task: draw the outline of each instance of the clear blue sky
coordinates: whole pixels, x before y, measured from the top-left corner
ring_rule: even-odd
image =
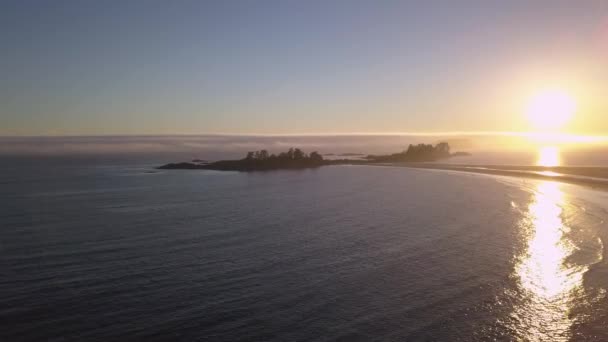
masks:
[[[572,123],[575,131],[598,134],[608,132],[606,95],[608,88],[608,1],[600,1],[455,1],[329,1],[142,1],[52,1],[4,0],[0,6],[0,135],[93,134],[412,132],[481,131],[514,131],[527,129],[520,109],[527,95],[544,84],[558,84],[572,90],[580,103],[579,120]]]

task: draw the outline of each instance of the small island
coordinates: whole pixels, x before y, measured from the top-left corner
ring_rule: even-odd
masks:
[[[271,154],[266,150],[262,150],[253,152],[248,152],[244,159],[236,160],[223,160],[205,164],[184,162],[182,163],[169,164],[159,167],[159,169],[200,169],[226,171],[259,171],[285,169],[295,169],[314,168],[327,165],[327,161],[323,159],[322,155],[315,151],[308,154],[297,148],[290,148],[287,152],[283,152],[277,155]]]
[[[292,148],[277,155],[271,154],[266,150],[248,152],[244,159],[234,160],[223,160],[207,163],[185,162],[168,164],[158,167],[158,169],[196,169],[226,171],[264,171],[286,169],[300,169],[315,168],[328,165],[362,165],[388,163],[425,162],[431,162],[455,156],[466,155],[462,152],[450,153],[450,147],[448,143],[442,142],[434,146],[430,144],[409,145],[408,149],[401,152],[388,155],[369,155],[361,159],[336,159],[330,160],[324,159],[322,155],[315,151],[308,154],[297,148]]]

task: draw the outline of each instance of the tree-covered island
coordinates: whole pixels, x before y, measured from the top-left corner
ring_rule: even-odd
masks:
[[[226,171],[261,171],[285,169],[297,169],[314,168],[326,165],[357,164],[363,165],[368,164],[407,162],[431,162],[451,157],[457,155],[463,155],[462,152],[450,153],[450,148],[448,143],[443,142],[434,146],[430,144],[409,145],[408,149],[402,152],[388,155],[369,155],[361,159],[324,159],[322,155],[315,151],[308,154],[297,148],[292,148],[277,155],[271,154],[266,150],[250,152],[242,159],[236,160],[224,160],[208,163],[185,162],[181,163],[171,163],[159,167],[159,169],[200,169]]]

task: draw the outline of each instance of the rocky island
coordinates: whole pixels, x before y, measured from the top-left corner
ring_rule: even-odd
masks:
[[[358,165],[389,163],[406,162],[431,162],[463,154],[458,152],[451,154],[449,144],[443,142],[434,146],[430,144],[409,145],[408,149],[401,152],[388,155],[369,155],[361,159],[340,159],[328,160],[324,159],[322,155],[315,151],[309,154],[304,152],[298,148],[292,148],[277,155],[271,154],[266,150],[250,152],[242,159],[236,160],[224,160],[208,163],[196,163],[192,162],[172,163],[161,166],[157,169],[195,169],[229,171],[263,171],[285,169],[297,169],[316,168],[322,166],[329,165],[360,164]]]

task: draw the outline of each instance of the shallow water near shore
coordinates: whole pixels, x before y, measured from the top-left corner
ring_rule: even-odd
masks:
[[[544,180],[526,181],[505,177],[391,167],[339,166],[315,169],[253,173],[201,171],[154,171],[155,163],[58,161],[42,168],[35,162],[1,163],[0,259],[2,274],[0,285],[0,318],[3,323],[0,339],[12,341],[118,339],[234,341],[245,340],[285,341],[488,340],[608,340],[606,237],[605,193]]]

